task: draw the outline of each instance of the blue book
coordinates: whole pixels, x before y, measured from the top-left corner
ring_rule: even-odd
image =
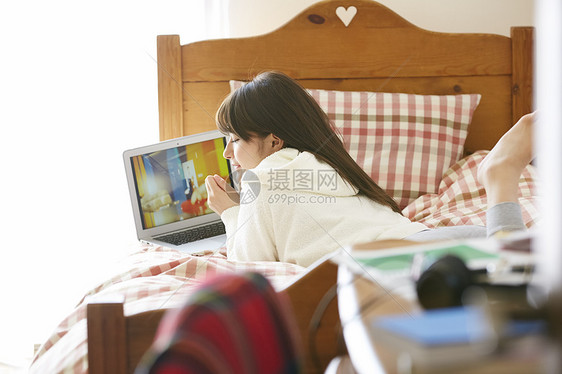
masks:
[[[490,338],[491,329],[482,310],[475,308],[458,307],[458,308],[435,309],[419,314],[382,317],[375,322],[375,326],[421,345],[431,346],[449,344],[462,344],[481,341]]]
[[[386,316],[376,319],[373,323],[374,338],[376,343],[386,346],[399,353],[408,353],[417,364],[435,366],[446,364],[457,364],[466,360],[468,362],[493,352],[498,345],[498,334],[488,317],[482,309],[474,307],[457,307],[451,308],[431,310],[419,314]],[[509,322],[501,333],[501,337],[512,337],[542,332],[545,325],[537,321],[520,321]]]

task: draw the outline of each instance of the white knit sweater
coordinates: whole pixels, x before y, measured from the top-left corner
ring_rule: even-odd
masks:
[[[247,261],[281,261],[307,266],[323,256],[352,243],[386,239],[400,239],[425,229],[425,225],[410,222],[407,218],[363,196],[357,195],[357,190],[345,182],[330,165],[317,160],[313,154],[289,148],[285,148],[267,157],[255,168],[245,173],[242,180],[241,205],[227,209],[222,213],[221,218],[225,224],[227,235],[227,253],[229,259]],[[259,189],[256,199],[253,194]]]

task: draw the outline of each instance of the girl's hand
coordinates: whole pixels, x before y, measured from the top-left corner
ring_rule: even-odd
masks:
[[[208,195],[208,199],[207,201],[210,208],[218,214],[221,215],[224,210],[234,206],[239,205],[239,195],[227,182],[218,175],[206,176],[205,183]]]

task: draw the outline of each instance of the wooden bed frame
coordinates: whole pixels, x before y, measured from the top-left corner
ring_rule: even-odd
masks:
[[[523,115],[532,111],[533,95],[533,27],[515,27],[511,29],[511,37],[487,34],[456,34],[432,32],[418,28],[384,6],[369,0],[325,1],[311,6],[277,31],[250,38],[211,40],[182,45],[177,35],[158,36],[158,92],[161,140],[173,138],[215,129],[214,113],[229,91],[229,80],[249,80],[257,73],[268,70],[283,71],[309,88],[425,94],[440,94],[481,93],[482,99],[473,117],[465,147],[467,154],[482,149],[490,149],[505,132]],[[150,344],[159,321],[163,314],[162,310],[124,317],[121,303],[89,304],[88,309],[88,337],[89,369],[91,374],[132,372],[141,356]],[[310,320],[320,300],[336,280],[336,267],[327,261],[313,268],[286,289],[291,300],[303,341],[306,372],[317,372],[341,351],[335,343],[338,339],[337,325],[338,320],[336,299],[331,303],[315,336],[318,361],[312,360],[308,342]],[[347,8],[352,5],[358,10],[348,27],[336,16],[336,9],[341,6]]]

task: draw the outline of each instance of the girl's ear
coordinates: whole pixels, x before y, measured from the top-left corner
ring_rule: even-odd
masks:
[[[283,148],[284,144],[284,141],[277,136],[273,134],[271,134],[267,137],[270,138],[267,140],[269,140],[268,144],[270,144],[272,148],[272,151],[277,151]]]

